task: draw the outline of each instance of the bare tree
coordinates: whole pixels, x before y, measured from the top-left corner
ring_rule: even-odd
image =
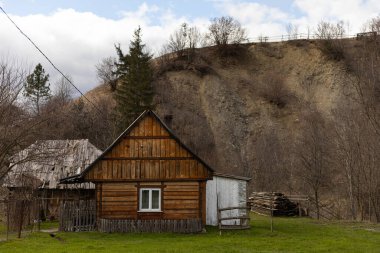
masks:
[[[380,47],[378,43],[374,43],[371,41],[364,40],[362,49],[355,55],[351,55],[347,62],[349,62],[351,68],[355,74],[352,79],[348,82],[355,91],[355,99],[359,104],[370,123],[371,123],[376,134],[380,136],[380,73],[379,69],[380,65]]]
[[[380,16],[376,16],[378,17],[373,18],[364,24],[362,30],[364,32],[376,32],[378,35],[380,32]]]
[[[288,36],[288,40],[295,39],[299,38],[298,37],[298,27],[299,27],[298,25],[294,25],[291,23],[289,23],[286,28],[286,29]]]
[[[195,48],[199,45],[201,37],[201,35],[197,27],[193,26],[194,27],[190,27],[187,23],[183,23],[180,28],[170,35],[169,41],[167,45],[164,46],[171,52],[176,53],[179,58],[183,56],[184,56],[186,52],[189,59],[190,59]]]
[[[63,77],[61,77],[55,84],[55,88],[54,90],[52,99],[57,100],[57,101],[61,107],[62,106],[68,104],[72,99],[72,98],[74,91],[71,84]],[[69,75],[68,79],[72,81],[72,79]]]
[[[198,47],[200,43],[202,35],[201,34],[199,30],[196,26],[195,26],[188,28],[188,46],[190,49],[194,49]]]
[[[53,114],[44,115],[45,105],[41,110],[40,115],[35,115],[30,113],[23,107],[21,94],[27,73],[24,68],[14,63],[10,60],[0,61],[0,182],[12,166],[9,165],[14,154],[32,143],[37,139],[46,134],[48,128],[43,128],[57,115]],[[24,158],[24,160],[33,159],[32,155]],[[21,159],[19,162],[23,162]]]
[[[356,50],[348,51],[346,58],[346,62],[352,72],[351,78],[347,80],[348,88],[352,90],[348,97],[357,110],[353,116],[347,120],[352,124],[346,124],[349,126],[345,135],[341,133],[342,139],[355,140],[355,142],[349,147],[355,150],[353,152],[355,164],[353,170],[354,174],[353,187],[353,197],[355,201],[356,213],[360,214],[361,220],[366,217],[370,220],[374,218],[378,221],[380,220],[380,204],[378,200],[380,197],[380,172],[379,168],[380,138],[380,72],[379,68],[380,64],[380,54],[379,45],[376,40],[361,40],[362,46]],[[376,30],[377,18],[368,22],[370,28]],[[352,129],[357,129],[356,134]]]
[[[345,35],[344,22],[340,21],[335,24],[328,22],[324,21],[320,21],[317,26],[315,33],[318,39],[329,40],[336,39],[340,39]]]
[[[114,57],[108,57],[103,59],[102,58],[101,62],[96,65],[97,75],[97,76],[103,83],[104,84],[108,84],[110,87],[112,92],[116,90],[117,83],[116,66],[115,64],[116,60]]]
[[[330,147],[328,134],[326,128],[326,124],[317,111],[313,110],[310,114],[305,117],[305,122],[303,134],[297,142],[297,152],[300,162],[299,175],[311,192],[313,196],[313,201],[315,206],[317,219],[320,219],[321,196],[321,190],[329,185],[329,180],[331,175],[330,170]]]
[[[23,142],[28,135],[29,134],[24,132],[25,121],[28,117],[19,106],[19,100],[26,76],[26,71],[22,68],[16,65],[12,65],[11,61],[0,61],[0,179],[2,178],[2,174],[7,170],[9,159],[24,143]]]
[[[177,57],[182,57],[184,53],[184,51],[187,45],[187,24],[185,23],[183,23],[180,28],[170,35],[168,45],[167,44],[168,49],[172,52],[175,52],[177,55]]]
[[[245,29],[241,25],[238,21],[228,16],[224,16],[219,18],[213,18],[209,27],[209,35],[211,40],[213,44],[217,45],[219,47],[224,47],[230,44],[239,44],[244,42],[248,40]]]
[[[335,116],[335,129],[334,127],[335,134],[336,164],[335,164],[338,168],[342,168],[342,174],[344,175],[346,188],[344,192],[347,192],[352,220],[355,220],[357,216],[357,197],[355,193],[359,191],[359,187],[361,187],[359,170],[360,164],[360,160],[361,146],[360,142],[363,129],[360,128],[359,118],[359,114],[353,110],[348,109],[349,105],[345,108],[334,112]]]
[[[346,33],[343,21],[338,22],[335,24],[323,21],[321,21],[318,25],[315,33],[317,38],[321,40],[322,50],[328,58],[339,61],[344,58],[344,45],[341,39],[343,38]]]
[[[256,142],[255,149],[255,157],[253,178],[255,178],[255,183],[254,188],[259,191],[283,191],[286,187],[286,180],[288,177],[287,172],[284,168],[284,153],[282,148],[282,144],[278,137],[276,132],[273,126],[266,126],[260,135]]]

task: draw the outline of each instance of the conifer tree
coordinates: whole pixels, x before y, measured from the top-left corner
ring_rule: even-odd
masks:
[[[24,85],[24,96],[30,99],[34,105],[36,112],[38,116],[40,113],[40,107],[50,96],[51,95],[50,90],[50,85],[48,82],[49,78],[49,74],[45,74],[45,71],[40,63],[38,63],[35,68],[32,74],[28,75],[26,79],[26,81]]]
[[[116,110],[116,122],[117,126],[120,131],[124,130],[135,118],[145,110],[149,109],[153,109],[153,99],[154,93],[152,85],[153,71],[150,65],[150,61],[153,55],[145,51],[145,44],[142,43],[141,36],[141,28],[139,27],[134,33],[134,39],[130,45],[128,54],[124,55],[119,45],[115,46],[119,58],[116,64],[116,73],[118,77],[119,83],[115,93],[115,98],[117,103]]]

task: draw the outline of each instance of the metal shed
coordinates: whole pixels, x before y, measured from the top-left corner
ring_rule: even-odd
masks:
[[[206,224],[215,226],[218,225],[218,208],[245,206],[247,202],[247,184],[250,178],[246,177],[237,176],[214,172],[213,180],[207,181],[206,190]],[[245,214],[246,210],[232,210],[223,214],[223,215],[228,216],[239,216]],[[222,222],[226,225],[231,225],[235,224],[240,225],[238,220],[227,220]]]

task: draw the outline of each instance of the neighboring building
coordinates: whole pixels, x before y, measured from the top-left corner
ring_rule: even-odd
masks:
[[[152,227],[159,226],[161,231],[196,232],[201,230],[206,224],[206,181],[212,179],[213,171],[206,163],[181,142],[153,111],[145,111],[130,125],[102,155],[79,175],[62,179],[61,183],[73,183],[92,182],[96,184],[97,218],[98,229],[102,231],[128,231],[128,226],[141,226],[141,230],[148,226]],[[120,229],[120,224],[124,224],[124,228]],[[138,223],[134,221],[144,221]]]
[[[90,183],[73,185],[60,185],[59,180],[64,177],[71,176],[80,173],[100,155],[101,151],[94,146],[85,138],[80,140],[50,140],[38,141],[27,148],[21,151],[13,157],[13,163],[10,164],[10,170],[3,181],[3,186],[8,188],[15,194],[22,192],[27,188],[38,194],[32,198],[40,200],[39,205],[41,216],[49,218],[54,218],[58,216],[60,202],[64,199],[73,199],[94,198],[94,185]]]

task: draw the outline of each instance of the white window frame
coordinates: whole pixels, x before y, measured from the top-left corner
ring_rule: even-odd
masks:
[[[139,195],[139,211],[142,212],[160,212],[161,210],[161,189],[159,188],[140,188]],[[149,192],[149,208],[145,209],[142,208],[142,191],[144,190],[148,190]],[[158,191],[159,193],[159,204],[157,209],[152,209],[152,191]]]

